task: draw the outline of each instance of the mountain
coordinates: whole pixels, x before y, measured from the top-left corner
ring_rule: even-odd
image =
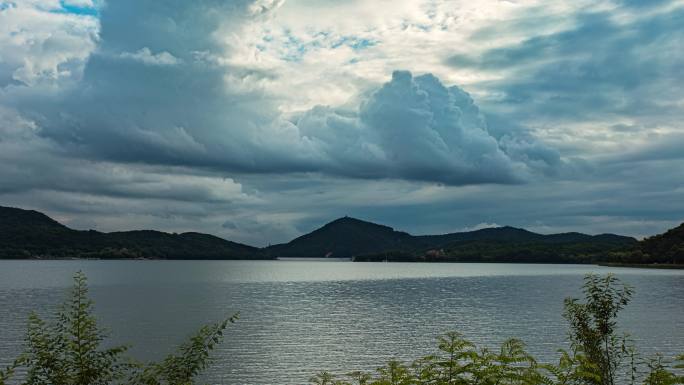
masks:
[[[410,243],[414,237],[404,232],[396,231],[390,227],[348,217],[344,217],[333,221],[312,232],[294,239],[288,243],[271,246],[265,249],[266,253],[273,256],[282,257],[347,257],[378,252],[385,250],[396,250],[411,247]]]
[[[611,252],[621,250],[638,242],[633,238],[610,234],[592,235],[577,233],[568,233],[544,235],[509,226],[438,235],[426,235],[416,236],[387,227],[353,218],[345,217],[331,222],[312,232],[297,238],[288,243],[270,246],[263,251],[272,257],[353,257],[358,261],[375,261],[382,260],[405,261],[477,261],[506,262],[570,262],[585,263],[603,259]]]
[[[205,259],[264,259],[280,257],[352,257],[358,261],[438,261],[579,263],[623,261],[650,258],[654,255],[681,258],[684,225],[658,236],[653,237],[639,243],[633,238],[610,234],[590,235],[579,233],[566,233],[545,235],[510,226],[436,235],[412,235],[383,225],[348,217],[340,218],[289,242],[261,249],[229,241],[210,235],[192,232],[177,234],[148,230],[104,233],[92,230],[88,231],[73,230],[39,212],[0,206],[0,258],[104,258]]]
[[[196,233],[173,234],[151,230],[104,233],[96,231],[79,231],[71,229],[36,211],[5,207],[0,207],[0,258],[145,258],[178,259],[257,259],[265,258],[258,248],[228,241],[211,235]]]

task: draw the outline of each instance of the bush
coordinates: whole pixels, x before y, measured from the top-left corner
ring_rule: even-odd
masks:
[[[353,372],[339,380],[329,372],[322,372],[311,378],[310,383],[317,385],[491,385],[609,385],[622,384],[667,385],[684,384],[684,378],[672,371],[660,357],[645,361],[639,358],[627,335],[618,334],[616,324],[617,315],[629,302],[633,290],[611,275],[606,276],[586,275],[583,287],[585,302],[581,302],[577,299],[566,299],[564,317],[568,320],[570,328],[569,337],[570,351],[560,350],[560,358],[557,364],[541,364],[525,350],[524,342],[516,339],[508,339],[496,353],[485,348],[479,349],[460,334],[451,332],[438,339],[438,349],[435,354],[420,358],[409,365],[393,360],[373,373]],[[672,369],[684,369],[684,354],[676,359],[681,362]]]
[[[142,363],[126,357],[127,346],[118,346],[104,349],[101,345],[107,336],[97,325],[93,313],[92,302],[88,297],[88,289],[85,275],[79,271],[75,276],[70,300],[62,305],[56,315],[56,322],[46,323],[35,314],[30,315],[26,340],[26,350],[8,367],[0,372],[0,385],[5,385],[19,367],[25,369],[25,378],[21,383],[27,385],[96,385],[119,384],[172,385],[188,385],[193,383],[193,379],[209,364],[209,353],[222,339],[223,330],[238,319],[236,314],[218,323],[205,326],[186,342],[180,346],[177,353],[171,354],[160,362]]]

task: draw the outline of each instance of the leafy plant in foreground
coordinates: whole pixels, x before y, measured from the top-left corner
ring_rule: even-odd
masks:
[[[560,358],[557,364],[539,364],[536,359],[526,352],[524,343],[516,339],[510,339],[504,342],[499,350],[479,349],[460,334],[451,331],[438,339],[438,352],[415,361],[409,366],[395,360],[376,370],[375,374],[356,372],[342,380],[337,380],[332,374],[325,372],[311,378],[311,383],[318,385],[540,385],[610,385],[621,384],[667,385],[684,384],[684,378],[671,370],[659,356],[643,364],[636,353],[635,348],[627,343],[627,336],[618,334],[616,321],[619,312],[628,304],[633,290],[611,275],[603,277],[592,275],[586,275],[582,289],[586,301],[566,298],[564,316],[570,325],[569,340],[571,347],[570,351],[560,350]],[[684,355],[681,355],[673,369],[684,370]]]
[[[100,350],[100,345],[106,336],[102,330],[97,327],[96,320],[92,312],[92,301],[87,298],[88,290],[85,275],[79,272],[74,278],[74,284],[70,301],[63,304],[57,314],[56,323],[49,324],[38,317],[35,313],[30,315],[26,340],[27,349],[23,356],[23,364],[27,369],[26,383],[33,385],[98,385],[111,383],[124,377],[131,364],[124,362],[122,355],[128,349],[125,345]]]
[[[107,336],[102,329],[98,327],[93,312],[93,303],[88,297],[88,290],[86,277],[81,271],[74,276],[74,284],[71,294],[71,299],[61,306],[54,322],[45,322],[35,314],[31,314],[29,318],[25,351],[7,368],[0,372],[0,385],[6,385],[17,369],[24,368],[26,373],[20,384],[25,385],[96,385],[119,384],[172,385],[190,385],[198,374],[209,365],[209,352],[222,340],[223,330],[237,319],[237,314],[232,316],[221,322],[205,326],[178,349],[177,353],[171,354],[160,362],[144,364],[125,357],[128,346],[102,347],[103,343]]]
[[[564,317],[570,322],[570,341],[574,349],[586,355],[587,361],[591,365],[585,365],[582,369],[588,372],[593,372],[597,378],[587,379],[588,383],[600,385],[614,385],[616,374],[628,352],[627,335],[620,336],[616,333],[617,315],[629,302],[633,291],[629,286],[620,284],[616,277],[609,275],[602,277],[594,275],[586,275],[583,287],[586,302],[582,303],[577,299],[566,299]]]
[[[373,374],[357,371],[339,379],[329,372],[322,372],[312,377],[309,382],[318,385],[612,385],[618,384],[669,385],[684,384],[684,355],[677,357],[677,363],[672,365],[659,356],[644,362],[627,342],[627,337],[618,333],[616,320],[619,312],[628,304],[633,290],[610,275],[603,277],[588,275],[583,286],[584,302],[574,299],[566,299],[564,315],[570,324],[569,341],[572,348],[568,351],[561,350],[558,364],[541,364],[525,350],[524,342],[510,338],[497,350],[479,349],[459,333],[451,332],[439,338],[436,352],[407,364],[394,360],[379,368]],[[85,276],[80,272],[75,275],[71,299],[59,309],[54,322],[45,322],[34,314],[30,315],[25,350],[9,367],[0,370],[0,385],[6,385],[16,371],[22,370],[21,385],[87,385],[114,384],[159,385],[192,385],[197,377],[210,363],[210,353],[221,340],[226,327],[237,319],[237,314],[221,322],[204,326],[175,352],[159,362],[141,363],[125,357],[127,346],[103,347],[106,335],[97,325],[93,313]]]
[[[204,326],[192,337],[187,342],[180,346],[177,353],[168,355],[164,360],[158,363],[152,363],[145,366],[133,375],[131,382],[136,384],[155,385],[181,385],[192,384],[195,377],[210,365],[209,353],[222,340],[223,332],[227,325],[237,320],[237,314],[219,323]]]

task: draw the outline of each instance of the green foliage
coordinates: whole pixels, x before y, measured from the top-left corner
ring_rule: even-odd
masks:
[[[92,303],[87,296],[88,289],[85,276],[79,272],[74,278],[75,283],[72,290],[71,301],[65,303],[57,314],[57,321],[52,324],[47,324],[35,314],[30,315],[26,343],[27,347],[22,363],[27,369],[27,384],[44,385],[96,385],[107,384],[123,378],[129,365],[123,362],[122,355],[126,350],[125,345],[101,350],[100,346],[106,335],[97,327],[95,318],[92,314]]]
[[[577,233],[546,235],[538,234],[521,229],[505,227],[439,235],[414,236],[385,226],[346,217],[335,220],[312,232],[297,238],[286,244],[274,245],[264,249],[269,255],[283,257],[354,257],[354,261],[409,261],[430,262],[434,261],[503,262],[530,262],[585,263],[604,259],[610,253],[623,250],[638,242],[633,238],[607,234],[593,236]]]
[[[21,365],[23,361],[23,357],[18,357],[20,358],[15,359],[12,364],[11,364],[7,367],[3,369],[0,369],[0,385],[4,385],[8,383],[8,382],[13,376],[16,369]]]
[[[146,365],[138,372],[134,374],[131,382],[136,384],[155,385],[190,385],[195,377],[210,365],[209,354],[222,340],[224,331],[229,324],[237,321],[237,314],[221,322],[204,326],[184,344],[180,346],[177,353],[168,355],[163,361]]]
[[[355,261],[382,261],[386,259],[390,261],[409,262],[493,262],[516,263],[590,263],[607,260],[609,255],[613,255],[626,249],[631,243],[630,239],[607,240],[596,238],[558,240],[550,236],[539,235],[530,240],[498,239],[495,234],[491,234],[493,238],[484,240],[464,240],[436,246],[436,248],[392,251],[359,256],[355,257]]]
[[[35,314],[31,314],[29,318],[25,351],[7,368],[0,372],[0,385],[6,385],[18,368],[24,368],[26,374],[22,380],[21,385],[96,385],[119,384],[172,385],[193,385],[193,379],[210,364],[209,353],[222,340],[223,332],[229,324],[235,322],[237,314],[221,322],[205,326],[185,343],[180,346],[177,353],[171,354],[160,362],[143,364],[123,356],[128,347],[122,346],[103,348],[103,343],[107,336],[102,329],[98,327],[93,312],[93,303],[88,297],[87,279],[81,271],[74,276],[74,283],[70,300],[63,304],[57,313],[54,322],[45,322]]]
[[[570,341],[574,349],[585,354],[592,367],[582,368],[587,371],[595,371],[600,380],[591,383],[606,385],[614,385],[614,378],[628,350],[626,343],[627,336],[618,336],[616,332],[616,322],[618,313],[628,304],[632,294],[632,289],[626,285],[620,285],[618,279],[610,274],[604,277],[593,275],[586,275],[583,287],[586,303],[581,303],[576,299],[566,299],[564,316],[570,322]]]
[[[343,380],[338,380],[326,371],[311,379],[312,384],[323,385],[356,384],[375,385],[608,385],[623,384],[626,379],[632,385],[665,385],[684,384],[684,377],[678,376],[659,356],[642,364],[633,346],[627,343],[627,336],[618,334],[616,321],[619,312],[628,304],[633,290],[611,275],[603,277],[588,274],[583,285],[584,303],[577,299],[566,299],[564,315],[570,326],[569,339],[571,351],[559,350],[560,356],[557,364],[541,364],[525,350],[524,342],[516,339],[509,339],[496,351],[477,347],[458,333],[450,332],[438,338],[438,352],[418,359],[409,365],[393,360],[373,373],[354,372]],[[679,357],[674,369],[684,369],[684,355]]]
[[[375,375],[359,372],[348,374],[345,380],[336,380],[329,372],[324,372],[312,378],[311,382],[318,385],[329,384],[405,385],[424,384],[446,385],[451,384],[473,384],[484,385],[507,384],[542,384],[545,377],[541,374],[539,365],[524,349],[524,343],[513,338],[505,342],[496,353],[485,349],[477,350],[474,344],[464,339],[462,335],[451,332],[439,338],[438,347],[439,351],[435,354],[421,358],[408,365],[392,359],[386,365],[377,369]]]
[[[657,356],[656,358],[650,360],[648,363],[649,372],[647,377],[644,382],[645,385],[669,385],[684,384],[684,377],[675,375],[675,374],[667,369],[661,356]],[[677,368],[684,368],[682,364],[674,366]],[[678,360],[682,360],[684,356],[680,356]]]
[[[621,260],[630,263],[649,263],[684,264],[684,223],[679,226],[669,230],[665,233],[649,237],[639,242],[637,246],[627,251],[617,255]]]

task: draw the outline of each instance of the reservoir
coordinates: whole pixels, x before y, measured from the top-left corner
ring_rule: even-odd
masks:
[[[564,297],[579,296],[585,273],[612,273],[636,290],[632,301],[620,316],[620,328],[629,334],[646,358],[660,351],[667,359],[684,352],[684,270],[634,269],[586,265],[363,263],[296,260],[284,261],[0,261],[0,364],[9,363],[22,347],[29,312],[34,311],[46,319],[65,298],[75,272],[81,269],[89,278],[90,292],[100,324],[109,329],[112,343],[132,344],[131,355],[142,360],[160,359],[205,323],[217,321],[238,311],[241,319],[227,329],[224,342],[214,352],[215,362],[203,378],[211,384],[300,384],[322,369],[342,374],[354,370],[372,370],[392,358],[409,361],[436,350],[435,338],[448,331],[458,331],[481,347],[497,348],[507,337],[521,338],[539,361],[555,360],[558,348],[566,348],[567,325],[562,316]]]

